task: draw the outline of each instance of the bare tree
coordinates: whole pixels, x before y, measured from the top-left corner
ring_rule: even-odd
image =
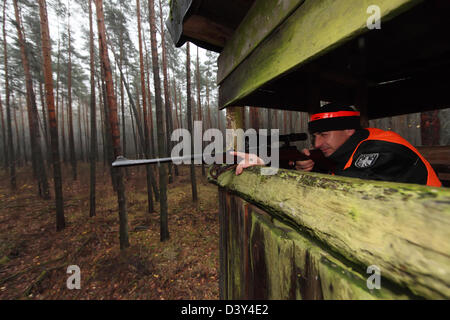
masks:
[[[55,198],[56,206],[56,229],[59,231],[65,228],[65,223],[63,202],[62,179],[60,163],[58,132],[57,119],[56,119],[54,98],[52,69],[51,58],[51,45],[49,33],[47,10],[45,0],[39,0],[41,31],[42,49],[44,68],[44,74],[46,98],[47,108],[49,119],[52,156],[52,160],[54,179]]]
[[[156,118],[158,142],[158,154],[161,158],[165,156],[165,150],[164,146],[165,138],[165,133],[163,112],[162,105],[161,88],[159,67],[156,34],[156,26],[155,17],[154,0],[148,0],[149,14],[149,18],[151,41],[152,62],[154,81],[155,95]],[[165,241],[169,239],[168,220],[167,189],[167,169],[165,164],[159,165],[160,206],[160,240]]]
[[[25,38],[22,32],[22,27],[17,0],[13,0],[16,21],[15,25],[16,25],[21,53],[22,63],[24,69],[26,85],[28,118],[33,162],[36,174],[38,180],[39,194],[43,199],[50,199],[50,194],[46,171],[43,159],[41,144],[40,140],[41,140],[38,123],[38,117],[36,101],[36,97],[34,93],[33,84],[28,57],[27,48],[25,42]]]
[[[91,129],[90,152],[90,198],[90,217],[96,216],[96,172],[97,142],[96,108],[95,78],[94,45],[93,25],[92,2],[91,0],[87,0],[89,4],[89,37],[90,59],[90,123]]]
[[[142,99],[143,112],[144,128],[144,152],[146,158],[150,158],[150,154],[149,149],[150,145],[149,138],[148,117],[147,112],[147,100],[146,93],[145,74],[144,61],[142,44],[141,25],[140,2],[139,0],[136,0],[137,12],[138,35],[139,47],[140,76],[141,83]],[[150,165],[146,165],[147,188],[148,210],[149,214],[154,211],[153,197],[152,192],[152,169]]]
[[[75,150],[75,146],[73,125],[73,121],[72,98],[72,75],[71,44],[71,40],[70,17],[70,10],[69,8],[68,21],[68,81],[68,85],[67,83],[68,89],[68,104],[69,136],[69,148],[73,179],[76,180],[77,178],[77,162]]]
[[[193,127],[192,120],[193,122],[192,116],[192,112],[191,89],[191,81],[190,58],[190,44],[191,43],[187,42],[187,51],[186,55],[187,59],[186,64],[187,89],[187,120],[188,132],[192,132]],[[191,178],[192,196],[194,202],[198,201],[197,190],[195,170],[195,167],[193,162],[191,162],[190,169]],[[191,151],[194,151],[193,139],[191,139]]]
[[[159,0],[160,18],[160,28],[161,38],[162,54],[163,70],[164,100],[166,119],[166,124],[167,132],[166,136],[167,142],[167,156],[169,157],[171,152],[172,144],[171,137],[170,133],[173,131],[172,118],[172,107],[170,97],[169,83],[168,79],[167,62],[167,58],[165,40],[165,34],[163,14],[161,0]],[[168,165],[169,183],[173,183],[172,169],[172,165],[170,162]],[[177,168],[175,165],[176,176],[178,175]]]
[[[95,0],[96,5],[99,45],[101,59],[101,63],[105,78],[106,86],[106,96],[109,112],[110,134],[112,138],[112,142],[115,158],[121,155],[120,133],[118,124],[117,101],[114,92],[114,87],[110,61],[108,55],[108,51],[106,37],[106,32],[104,20],[103,0]],[[128,226],[128,220],[126,207],[125,188],[123,180],[123,173],[121,169],[113,170],[117,185],[117,191],[119,211],[120,231],[120,248],[123,249],[129,247]]]

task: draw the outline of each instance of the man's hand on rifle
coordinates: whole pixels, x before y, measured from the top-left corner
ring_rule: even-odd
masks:
[[[238,157],[242,158],[243,160],[239,162],[236,168],[235,175],[240,175],[243,171],[243,169],[254,166],[264,166],[265,164],[263,160],[256,155],[254,154],[249,154],[241,152],[232,152],[231,154]]]
[[[295,164],[295,168],[296,170],[305,171],[312,171],[312,170],[314,166],[314,161],[312,160],[306,160],[304,161],[296,161]],[[309,150],[308,149],[304,149],[303,148],[302,153],[309,157],[311,155]],[[294,161],[290,162],[290,165],[294,165]]]

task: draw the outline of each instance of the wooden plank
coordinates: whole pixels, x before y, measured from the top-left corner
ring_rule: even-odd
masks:
[[[370,0],[317,0],[313,1],[307,1],[285,20],[279,28],[268,37],[221,83],[219,107],[232,105],[250,94],[268,82],[280,77],[288,72],[296,69],[317,57],[326,53],[346,42],[368,31],[366,23],[368,19],[367,8],[374,3]],[[379,0],[376,4],[380,7],[382,22],[386,22],[396,16],[422,1],[423,0]]]
[[[227,41],[231,36],[234,31],[209,19],[199,15],[192,15],[184,22],[183,29],[183,34],[187,37],[201,41],[212,45],[218,47],[223,47]]]
[[[234,33],[232,38],[228,41],[223,51],[218,60],[218,77],[217,82],[220,84],[257,46],[297,8],[306,0],[260,0],[255,2],[239,26]]]
[[[227,230],[228,239],[234,239],[238,245],[231,247],[225,254],[229,258],[228,267],[225,271],[227,279],[228,299],[371,299],[408,299],[414,297],[407,290],[396,287],[394,292],[391,285],[384,277],[381,282],[382,286],[380,290],[371,290],[367,288],[366,279],[370,276],[365,274],[365,270],[355,270],[319,246],[306,236],[285,224],[271,218],[269,214],[221,188],[220,197],[225,197],[231,200],[222,203],[221,212],[228,212],[229,217],[234,217],[232,222],[220,227]]]
[[[278,175],[268,176],[261,175],[259,167],[246,169],[239,177],[230,171],[224,173],[216,180],[209,180],[262,208],[278,219],[306,232],[314,239],[362,268],[372,265],[378,265],[384,276],[400,286],[408,288],[413,294],[426,298],[450,298],[450,189],[429,187],[412,184],[372,181],[279,169]]]
[[[367,286],[368,275],[353,269],[307,238],[292,228],[276,220],[267,219],[253,211],[252,216],[252,233],[259,229],[259,233],[263,234],[268,286],[269,290],[269,299],[296,299],[311,300],[324,299],[328,300],[357,299],[371,300],[376,299],[408,299],[414,296],[406,294],[407,290],[397,289],[395,294],[385,278],[382,287],[378,290],[370,290]],[[254,248],[254,242],[250,242],[249,248]],[[252,269],[258,269],[258,265],[254,264]],[[250,236],[252,240],[257,241],[254,237]]]
[[[432,165],[435,164],[442,164],[449,165],[450,163],[450,146],[418,146],[417,149]]]

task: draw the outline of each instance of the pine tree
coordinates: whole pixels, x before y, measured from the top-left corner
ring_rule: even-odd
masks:
[[[149,18],[151,41],[152,62],[154,81],[155,95],[156,118],[158,141],[158,155],[162,158],[165,154],[164,146],[165,140],[165,133],[163,112],[162,105],[161,88],[159,67],[156,34],[156,27],[155,16],[154,1],[152,0],[148,0],[149,14]],[[160,240],[165,241],[169,239],[168,220],[167,193],[167,169],[165,164],[159,165],[160,206]]]
[[[54,178],[54,183],[56,207],[56,229],[59,231],[65,228],[65,224],[63,200],[62,181],[59,150],[58,131],[54,100],[53,83],[53,77],[51,59],[51,45],[49,32],[46,2],[45,0],[39,0],[39,4],[41,25],[41,34],[42,50],[44,69],[45,86],[47,107],[49,118],[52,156],[52,162]]]
[[[96,6],[97,19],[99,43],[101,62],[106,84],[106,96],[109,112],[110,134],[112,138],[114,156],[117,157],[121,154],[120,133],[118,124],[117,105],[117,101],[113,90],[114,86],[112,78],[112,74],[111,67],[108,55],[108,51],[106,37],[106,31],[104,21],[103,0],[95,0]],[[128,226],[128,220],[126,208],[125,187],[123,180],[123,173],[121,169],[113,170],[116,180],[119,211],[120,233],[120,248],[125,249],[129,247]]]

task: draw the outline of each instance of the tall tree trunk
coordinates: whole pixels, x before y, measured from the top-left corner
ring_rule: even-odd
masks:
[[[198,114],[198,120],[202,122],[202,131],[201,133],[203,137],[203,115],[201,101],[201,85],[200,78],[201,80],[200,74],[199,53],[198,45],[197,47],[196,68],[196,74],[197,90],[197,94]],[[203,161],[202,162],[201,168],[202,172],[202,176],[206,175],[205,171],[205,167]],[[203,147],[202,145],[202,149],[203,151]]]
[[[163,82],[164,90],[164,102],[166,119],[166,139],[167,157],[170,157],[172,147],[171,134],[173,130],[171,105],[169,88],[168,81],[167,62],[165,42],[165,35],[163,15],[161,0],[159,0],[160,18],[161,47],[162,47]],[[168,163],[168,171],[169,183],[173,183],[172,167],[172,163]]]
[[[101,124],[102,148],[103,167],[105,168],[107,165],[107,158],[108,150],[107,148],[108,142],[106,138],[106,134],[107,130],[106,125],[106,120],[105,103],[103,103],[103,92],[102,87],[100,83],[100,79],[103,79],[103,75],[102,77],[103,72],[99,72],[101,73],[97,78],[97,86],[99,94],[98,95],[99,99],[100,119]]]
[[[178,102],[177,91],[176,84],[174,76],[172,79],[173,87],[174,98],[175,112],[176,127],[177,129],[181,127],[180,126],[178,114]]]
[[[153,124],[153,114],[152,97],[150,87],[150,64],[148,60],[148,54],[147,45],[145,39],[145,33],[142,33],[143,40],[144,44],[145,56],[145,65],[147,72],[146,71],[147,77],[147,85],[148,107],[148,121],[150,125],[149,129],[150,145],[150,156],[155,159],[156,150],[156,146],[154,137],[155,135]],[[152,181],[153,185],[153,193],[155,196],[155,200],[159,203],[159,194],[158,187],[156,184],[156,180],[155,177]],[[153,176],[155,176],[154,171],[155,171],[153,166],[151,167]]]
[[[169,94],[170,108],[169,113],[170,111],[170,125],[171,129],[169,132],[168,136],[170,144],[170,146],[169,150],[171,150],[172,150],[174,144],[171,140],[171,134],[174,130],[177,124],[176,108],[177,108],[176,100],[175,95],[173,95],[174,99],[173,104],[172,103],[171,97],[172,95],[170,83],[170,75],[168,78],[168,88]],[[174,165],[174,170],[175,176],[179,177],[179,173],[178,166]],[[173,119],[174,113],[174,106],[175,108],[175,119]],[[172,151],[169,151],[169,157],[171,153],[171,152]]]
[[[150,71],[148,57],[148,52],[145,39],[145,33],[143,34],[145,54],[147,74],[147,85],[148,101],[149,119],[150,149],[150,153],[152,158],[156,157],[155,156],[155,150],[154,133],[153,116],[152,103],[150,85]],[[158,192],[155,192],[155,196],[158,202],[159,197]]]
[[[46,3],[45,0],[39,0],[40,17],[41,25],[41,34],[44,70],[45,85],[47,109],[49,118],[52,155],[52,160],[54,179],[55,198],[56,206],[56,229],[59,231],[65,228],[64,210],[63,203],[62,179],[61,172],[59,152],[58,130],[55,110],[53,86],[53,78],[51,60],[51,47],[48,23]]]
[[[183,122],[182,113],[183,115],[182,108],[182,100],[181,89],[179,86],[178,90],[179,104],[179,114],[180,120],[179,118],[180,124],[180,128],[184,127],[183,126]]]
[[[68,159],[67,153],[66,142],[66,136],[65,129],[66,125],[65,118],[65,112],[64,97],[62,94],[61,101],[61,127],[62,139],[63,159],[64,163],[67,163]]]
[[[23,144],[22,142],[24,157],[24,163],[26,166],[28,162],[28,158],[26,144],[26,139],[25,124],[23,107],[22,102],[20,96],[19,97],[19,106],[21,117],[21,132],[23,140],[22,139]]]
[[[187,58],[186,65],[187,87],[187,123],[188,131],[192,133],[193,132],[192,113],[191,87],[191,81],[190,58],[190,44],[191,43],[187,42],[187,47],[186,54]],[[190,168],[191,181],[192,197],[194,202],[198,201],[197,190],[196,178],[195,171],[195,166],[193,161],[191,161]],[[194,149],[194,143],[192,138],[191,140],[191,153]]]
[[[60,45],[60,40],[59,27],[58,29],[58,44],[57,63],[57,69],[56,74],[57,72],[56,79],[56,101],[55,114],[57,121],[58,122],[60,118],[60,112],[59,101],[60,101],[59,97],[60,89],[59,91],[60,75],[60,58],[61,54]],[[62,140],[64,140],[64,136],[61,131],[61,134]],[[61,128],[62,131],[62,123],[61,126],[57,125]],[[65,156],[63,156],[63,160],[65,161]],[[65,153],[64,149],[63,148],[63,153]]]
[[[85,152],[86,154],[86,162],[90,161],[89,160],[90,148],[90,125],[88,113],[89,111],[89,107],[87,103],[84,104],[83,113],[83,120],[85,129],[85,133],[84,137],[86,144]]]
[[[80,160],[83,161],[84,161],[83,140],[82,137],[82,133],[81,116],[81,107],[82,107],[81,103],[81,99],[79,97],[78,110],[78,122],[79,132],[80,150]]]
[[[15,167],[16,163],[16,158],[14,150],[13,141],[13,137],[11,121],[10,91],[9,90],[9,78],[7,56],[6,28],[6,0],[4,0],[3,15],[3,29],[4,51],[4,63],[5,81],[6,111],[7,133],[8,136],[7,141],[7,147],[5,143],[5,152],[7,163],[9,160],[10,182],[11,187],[14,191],[16,188],[16,171]],[[2,123],[3,121],[3,113],[1,109],[2,115]],[[3,140],[6,141],[6,139]]]
[[[140,143],[139,145],[143,151],[144,149],[145,151],[145,135],[144,130],[142,127],[138,111],[135,105],[130,88],[124,77],[120,77],[122,80],[128,95],[131,110],[134,115],[136,122],[137,125]],[[152,177],[151,179],[153,187],[153,190],[155,194],[156,201],[159,201],[158,190],[155,178]],[[121,68],[118,69],[122,76],[123,76],[123,73]],[[152,169],[150,174],[153,176],[153,171]],[[136,153],[138,149],[136,145]]]
[[[3,167],[4,169],[8,168],[9,164],[8,149],[8,144],[6,141],[6,130],[5,119],[3,115],[3,107],[1,97],[0,98],[0,116],[2,128],[2,137],[3,149],[0,149],[4,157],[3,160]]]
[[[138,139],[135,127],[135,122],[132,116],[131,121],[131,123],[133,135],[134,149],[134,153],[136,157],[138,153],[138,145],[137,141]],[[133,111],[131,109],[131,105],[130,107],[130,113],[132,114]]]
[[[44,140],[46,148],[48,161],[47,160],[48,166],[50,169],[51,157],[51,151],[48,130],[48,125],[46,113],[45,108],[46,110],[45,96],[43,90],[43,85],[44,79],[42,79],[39,83],[39,91],[41,99],[42,113],[42,128],[44,135]],[[44,64],[42,61],[42,65]]]
[[[110,123],[110,114],[108,94],[107,92],[104,68],[102,66],[101,75],[101,80],[102,86],[101,84],[104,105],[103,103],[105,127],[105,138],[107,143],[106,148],[105,160],[109,169],[110,174],[114,192],[118,193],[117,192],[117,176],[115,173],[114,168],[110,165],[115,159],[113,147],[113,138],[111,134],[112,127]],[[102,59],[101,55],[99,58]]]
[[[121,109],[122,119],[122,131],[123,141],[122,139],[123,156],[126,157],[127,155],[126,134],[126,130],[125,109],[124,88],[122,76],[123,78],[123,75],[124,74],[120,74],[121,79],[120,84]],[[120,54],[119,67],[121,70],[123,63],[123,38],[121,34],[120,39]]]
[[[22,60],[22,64],[24,69],[26,83],[28,115],[29,123],[30,136],[33,160],[35,164],[36,171],[39,184],[39,194],[44,199],[50,199],[50,194],[46,171],[44,163],[39,132],[36,99],[33,88],[33,84],[30,69],[24,35],[22,32],[22,27],[17,0],[13,0],[16,20],[16,25],[20,47]]]
[[[108,51],[106,37],[106,33],[104,21],[103,5],[102,0],[96,0],[96,6],[100,54],[102,67],[105,75],[107,96],[109,111],[109,122],[111,126],[111,134],[114,152],[114,156],[117,157],[121,155],[120,133],[118,124],[117,103],[113,89],[114,85],[112,80],[111,67],[108,55]],[[120,229],[120,248],[123,249],[129,247],[128,228],[128,220],[126,208],[125,187],[123,180],[123,174],[121,169],[114,170],[117,183],[117,191],[119,211]]]
[[[206,109],[207,107],[208,124],[208,129],[212,128],[212,124],[210,108],[210,96],[209,85],[207,85],[206,88],[206,94],[207,104]]]
[[[3,108],[1,98],[0,96],[0,115],[2,131],[3,155],[4,155],[3,162],[4,160],[3,167],[5,169],[7,169],[9,165],[9,161],[8,148],[6,131],[6,127],[4,119]]]
[[[90,118],[91,134],[89,160],[90,158],[90,211],[89,216],[92,217],[96,215],[96,167],[97,147],[98,149],[97,140],[96,108],[96,104],[95,83],[95,74],[94,37],[93,24],[92,5],[92,1],[88,0],[89,4],[89,36],[90,58]]]
[[[71,50],[71,36],[70,21],[69,17],[68,26],[68,84],[68,108],[69,130],[69,148],[72,171],[73,180],[77,180],[77,162],[75,148],[75,143],[73,125],[73,121],[72,98],[72,73]],[[70,12],[70,7],[69,10]]]
[[[136,0],[137,12],[137,23],[138,31],[139,51],[140,74],[142,97],[143,114],[144,126],[144,152],[146,158],[150,158],[149,145],[149,131],[148,127],[147,104],[146,89],[145,78],[145,74],[144,61],[142,47],[141,22],[140,5],[140,1]],[[153,177],[151,165],[147,165],[146,168],[147,193],[148,207],[148,213],[154,212],[154,207],[152,191],[152,181]]]
[[[158,141],[158,154],[161,158],[165,156],[165,150],[164,146],[165,134],[162,105],[161,88],[157,46],[156,33],[155,11],[154,6],[154,0],[148,0],[149,13],[149,17],[151,41],[152,63],[154,80],[155,94],[156,118]],[[167,189],[167,169],[165,164],[161,164],[159,168],[160,205],[160,240],[165,241],[169,239],[168,220]]]
[[[17,164],[20,166],[18,167],[22,166],[22,162],[21,147],[20,139],[19,128],[17,118],[17,113],[15,109],[13,112],[13,113],[15,129],[16,137],[17,152],[16,156]]]

